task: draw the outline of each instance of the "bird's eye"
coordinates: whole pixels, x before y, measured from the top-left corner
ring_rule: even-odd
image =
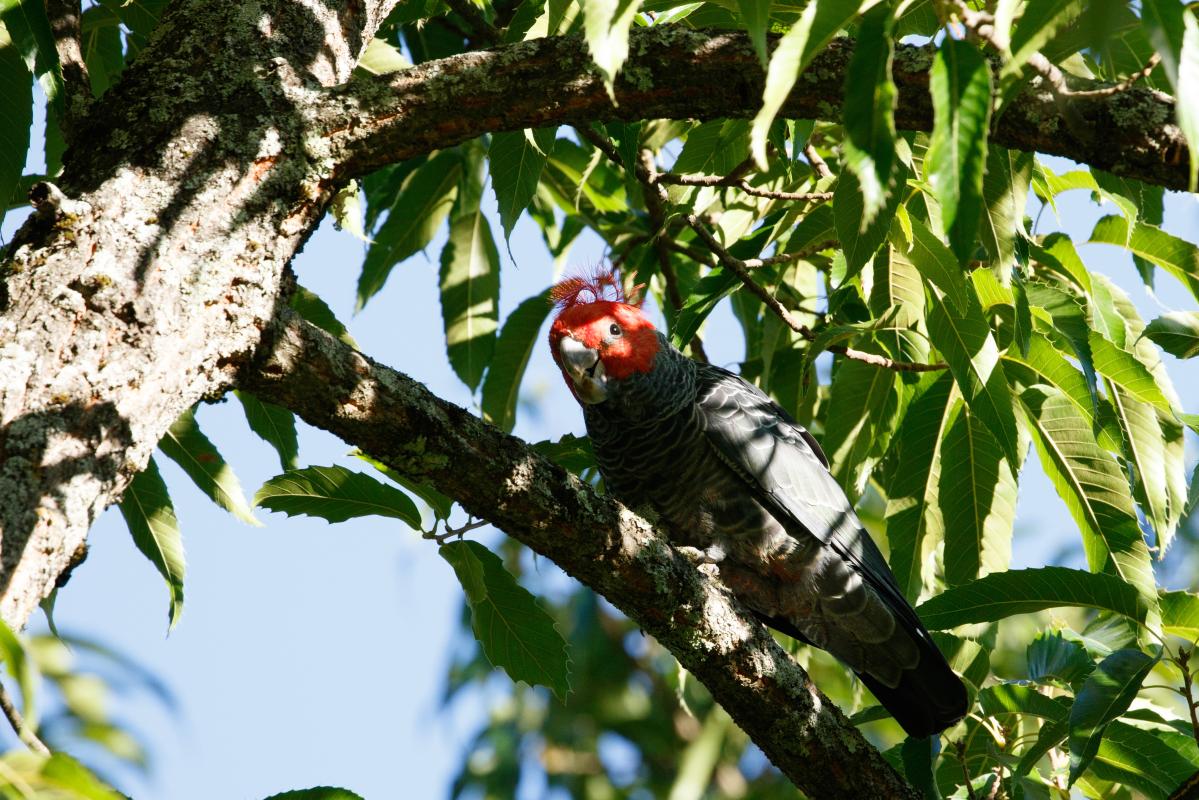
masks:
[[[609,331],[612,336],[620,336],[622,332],[620,327],[615,323],[611,323]]]

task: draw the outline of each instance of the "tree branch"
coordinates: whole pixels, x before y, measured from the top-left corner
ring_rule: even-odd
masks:
[[[526,444],[434,395],[413,379],[378,364],[284,309],[266,334],[258,363],[243,375],[242,386],[267,400],[291,409],[307,422],[331,432],[415,480],[429,484],[459,502],[469,514],[489,521],[606,597],[667,648],[694,674],[781,770],[811,797],[916,798],[915,793],[764,629],[728,593],[709,564],[697,569],[673,548],[648,522],[532,452]]]
[[[761,67],[747,36],[743,33],[700,31],[665,25],[630,30],[630,58],[615,86],[617,105],[612,104],[580,36],[550,37],[442,59],[396,73],[354,79],[327,92],[319,118],[337,162],[337,177],[360,176],[381,166],[494,131],[622,119],[750,117],[758,111],[764,83]],[[1090,95],[1064,98],[1036,85],[1023,90],[997,122],[991,141],[1013,149],[1061,155],[1119,175],[1174,189],[1187,187],[1189,153],[1175,121],[1174,99],[1138,85],[1119,93],[1094,95],[1106,85],[1066,76],[1070,90]],[[783,117],[839,120],[846,72],[854,45],[849,39],[836,39],[814,59],[782,108]],[[899,92],[896,110],[897,128],[930,131],[933,117],[927,82],[934,52],[928,47],[897,45],[892,70]],[[1091,137],[1074,132],[1078,122],[1105,135]]]
[[[45,0],[45,9],[53,37],[63,80],[62,114],[59,121],[65,142],[73,142],[80,121],[90,107],[93,97],[87,65],[82,52],[81,41],[81,11],[80,0]]]

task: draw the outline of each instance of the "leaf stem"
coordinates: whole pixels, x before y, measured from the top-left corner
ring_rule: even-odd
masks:
[[[44,756],[49,756],[52,752],[37,735],[35,731],[29,727],[21,714],[15,706],[5,686],[0,681],[0,709],[21,741],[32,751]]]

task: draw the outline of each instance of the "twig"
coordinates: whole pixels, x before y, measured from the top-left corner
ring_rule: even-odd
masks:
[[[651,183],[673,185],[733,187],[753,196],[773,199],[797,201],[826,201],[832,199],[833,192],[791,192],[765,189],[752,186],[745,179],[733,175],[723,176],[700,174],[681,174],[656,172],[651,175]]]
[[[488,22],[479,9],[469,0],[446,0],[447,6],[466,23],[474,37],[489,45],[498,44],[502,38],[500,32]]]
[[[52,752],[30,727],[26,723],[21,714],[15,706],[5,686],[0,682],[0,708],[20,740],[31,750],[41,755],[49,756]]]
[[[1142,69],[1132,74],[1117,84],[1099,89],[1089,90],[1073,90],[1068,93],[1070,97],[1085,98],[1102,98],[1117,94],[1128,90],[1140,80],[1148,77],[1161,61],[1161,55],[1155,51]]]
[[[449,539],[454,538],[462,539],[465,534],[471,531],[492,524],[486,520],[470,520],[464,525],[458,528],[452,528],[446,523],[444,532],[440,534],[436,534],[436,526],[433,531],[422,532],[422,538],[435,541],[440,545],[445,544]]]
[[[832,177],[832,173],[827,164],[817,152],[810,141],[804,147],[803,152],[818,179],[821,180]]]
[[[964,740],[959,740],[953,743],[956,755],[963,772],[964,780],[968,800],[977,800],[971,781],[971,777],[967,766],[965,754],[966,746]]]
[[[90,107],[93,97],[88,70],[81,48],[81,9],[80,0],[45,0],[45,9],[53,37],[62,75],[64,92],[60,124],[65,141],[71,143],[80,122]]]
[[[1183,678],[1183,695],[1186,701],[1191,721],[1194,738],[1199,744],[1199,714],[1197,714],[1197,707],[1199,703],[1195,700],[1193,679],[1189,669],[1189,662],[1192,652],[1184,648],[1180,650],[1175,660],[1182,672]]]
[[[693,213],[686,216],[689,225],[717,257],[720,263],[736,275],[751,293],[756,296],[794,331],[806,340],[813,341],[817,337],[808,327],[800,322],[766,289],[752,279],[745,262],[731,255],[712,235]],[[899,362],[883,356],[838,345],[833,345],[827,348],[830,352],[837,353],[853,360],[896,371],[921,372],[946,370],[948,365],[940,362],[932,364],[909,362]]]

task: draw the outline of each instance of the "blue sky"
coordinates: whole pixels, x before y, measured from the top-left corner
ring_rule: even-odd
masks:
[[[487,715],[487,695],[473,692],[447,710],[441,704],[445,674],[456,640],[461,589],[433,544],[395,521],[369,517],[334,526],[318,520],[258,512],[263,528],[247,527],[208,501],[168,459],[160,458],[184,533],[188,565],[185,612],[177,629],[166,638],[167,593],[158,575],[135,549],[116,509],[105,512],[90,534],[91,554],[59,596],[55,618],[60,629],[98,638],[135,656],[169,685],[180,699],[178,717],[170,717],[147,695],[126,697],[112,712],[146,734],[155,756],[151,781],[123,775],[122,788],[139,796],[197,800],[215,797],[254,800],[282,790],[324,784],[345,786],[368,798],[444,796],[472,730]],[[351,313],[363,244],[325,223],[294,263],[300,282],[325,297],[367,354],[424,382],[434,393],[469,408],[474,402],[446,361],[437,286],[437,258],[445,233],[427,251],[396,267],[387,286],[360,315]],[[1033,459],[1021,479],[1013,566],[1041,565],[1077,541],[1074,525]],[[232,465],[248,495],[280,469],[274,451],[248,431],[238,402],[231,400],[201,408],[199,422]],[[537,401],[537,415],[524,413],[515,432],[529,441],[582,432],[582,417],[544,350],[539,346],[529,366],[524,395]],[[554,280],[552,263],[533,224],[523,219],[512,236],[511,257],[502,249],[501,316]],[[1157,297],[1145,293],[1127,255],[1110,246],[1083,245],[1083,261],[1117,279],[1149,319],[1165,310],[1195,308],[1194,301],[1168,276],[1159,272]],[[366,469],[340,440],[301,424],[301,463]],[[742,340],[726,304],[709,322],[704,343],[714,362],[730,365],[742,358]],[[1084,242],[1096,218],[1115,209],[1092,205],[1085,192],[1073,192],[1058,201],[1064,229]],[[1199,202],[1179,194],[1168,201],[1166,228],[1193,241],[1199,240]],[[1199,370],[1173,362],[1170,369],[1185,403],[1199,395]],[[571,252],[569,265],[591,265],[604,256],[598,240],[588,237]],[[489,195],[493,230],[501,230]],[[29,629],[46,629],[39,613]],[[6,239],[15,227],[11,218],[3,225]],[[1041,232],[1055,224],[1047,210]],[[1049,160],[1060,173],[1066,162]]]

